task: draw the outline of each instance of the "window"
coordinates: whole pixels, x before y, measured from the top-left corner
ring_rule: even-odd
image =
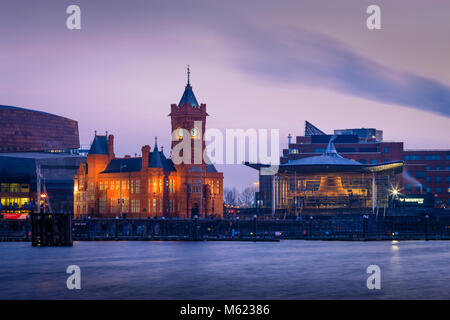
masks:
[[[138,198],[135,202],[135,212],[138,213],[140,212],[140,201]]]
[[[431,182],[432,180],[433,179],[429,176],[427,176],[426,179],[427,182]]]
[[[424,158],[426,160],[430,160],[437,161],[441,160],[442,157],[439,155],[425,155]]]
[[[450,193],[450,187],[448,188],[447,189],[447,193]],[[450,199],[449,198],[449,200],[450,200]]]
[[[140,192],[140,181],[139,179],[135,181],[135,193],[139,194]]]
[[[162,213],[162,200],[160,199],[158,199],[159,207],[159,213]]]
[[[153,180],[153,193],[156,193],[157,191],[157,180],[155,177]]]
[[[106,198],[100,198],[99,201],[99,209],[100,213],[107,213],[107,202]]]
[[[153,213],[156,213],[156,208],[157,204],[156,201],[158,200],[154,199],[153,200],[153,206],[152,204],[153,210],[152,209]]]
[[[371,159],[370,162],[372,164],[377,164],[378,162],[378,160],[376,159]]]
[[[445,169],[446,171],[450,171],[450,166],[446,166]]]
[[[441,167],[440,166],[436,166],[435,169],[436,170],[441,170]]]
[[[450,153],[449,155],[445,155],[445,160],[450,161]]]
[[[446,182],[450,182],[450,176],[447,176],[446,178]]]
[[[389,153],[389,147],[385,146],[387,147],[384,147],[384,153]]]
[[[366,159],[360,159],[359,162],[363,164],[366,164]]]
[[[421,160],[421,159],[420,155],[405,155],[404,158],[405,161],[412,160],[414,161]]]
[[[416,177],[419,178],[425,178],[426,176],[426,172],[424,171],[417,171],[416,173]]]
[[[134,213],[139,213],[140,211],[140,200],[138,199],[132,199],[131,202],[131,212]]]
[[[412,191],[412,186],[409,184],[405,184],[405,190],[408,191]]]
[[[435,182],[438,183],[442,182],[442,177],[440,176],[436,176],[435,178]]]
[[[442,193],[442,188],[438,187],[436,187],[435,192],[438,194]]]
[[[103,181],[100,181],[99,184],[99,190],[102,191],[103,189]]]

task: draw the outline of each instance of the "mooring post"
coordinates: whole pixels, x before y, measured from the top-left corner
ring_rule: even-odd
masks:
[[[64,217],[64,225],[63,223],[64,229],[64,245],[67,246],[73,246],[72,231],[72,219],[71,214],[65,213],[63,219]]]
[[[364,214],[363,217],[363,237],[366,238],[367,238],[368,234],[368,224],[369,216]]]
[[[40,217],[40,242],[41,246],[47,246],[47,218],[46,214],[41,214]]]
[[[200,240],[198,238],[198,228],[199,230],[198,221],[198,215],[195,215],[194,218],[194,240],[196,241]]]
[[[32,246],[37,246],[37,236],[36,238],[37,230],[37,226],[38,228],[37,221],[37,217],[35,213],[31,213],[30,216],[31,214],[31,236]]]
[[[256,237],[257,225],[257,217],[256,213],[253,217],[253,235],[254,241],[256,241]]]
[[[429,239],[428,235],[429,233],[429,216],[427,213],[425,216],[425,240],[428,241]]]
[[[312,230],[313,216],[310,216],[309,219],[309,227],[308,236],[311,240],[312,238]]]
[[[118,241],[118,236],[119,224],[119,220],[118,216],[116,216],[115,221],[115,240]]]
[[[52,214],[52,215],[49,216],[51,220],[51,244],[49,245],[56,245],[58,240],[57,238],[57,234],[56,219],[59,217]]]
[[[29,216],[27,216],[25,222],[25,230],[26,234],[25,237],[26,241],[29,241]]]

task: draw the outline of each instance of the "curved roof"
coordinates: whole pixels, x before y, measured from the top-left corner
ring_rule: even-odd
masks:
[[[335,136],[330,139],[327,149],[323,155],[319,156],[306,157],[306,158],[291,160],[279,166],[279,172],[289,172],[293,171],[298,172],[373,172],[381,172],[387,170],[394,170],[397,172],[401,172],[403,165],[403,161],[396,161],[377,164],[372,164],[368,165],[350,159],[344,158],[337,153],[333,143]],[[246,162],[245,164],[250,167],[257,169],[261,169],[263,167],[267,167],[270,165],[257,164],[253,164]]]
[[[0,152],[39,152],[51,150],[57,150],[76,149],[80,147],[79,140],[78,125],[77,121],[46,112],[18,107],[4,105],[0,105]]]
[[[338,156],[320,155],[322,156],[316,156],[299,159],[288,161],[288,163],[283,164],[280,166],[301,165],[336,165],[343,166],[341,165],[350,166],[362,166],[365,165],[359,162],[348,159]]]

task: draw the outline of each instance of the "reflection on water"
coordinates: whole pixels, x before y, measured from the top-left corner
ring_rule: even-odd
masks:
[[[227,242],[78,242],[71,248],[34,248],[28,243],[0,243],[0,299],[313,299],[450,299],[450,242],[440,241],[366,242],[282,241],[277,243]],[[66,267],[73,264],[81,266],[82,290],[68,290],[66,286]],[[366,268],[373,263],[381,267],[381,290],[368,290],[366,286]]]

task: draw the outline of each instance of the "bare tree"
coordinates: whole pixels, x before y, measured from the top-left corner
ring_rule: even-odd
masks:
[[[240,195],[240,201],[243,206],[248,207],[252,207],[254,206],[255,196],[255,191],[256,191],[254,187],[248,187],[244,189]]]
[[[231,189],[229,188],[225,188],[224,191],[224,200],[225,204],[230,205],[237,205],[237,200],[238,196],[236,188]]]

